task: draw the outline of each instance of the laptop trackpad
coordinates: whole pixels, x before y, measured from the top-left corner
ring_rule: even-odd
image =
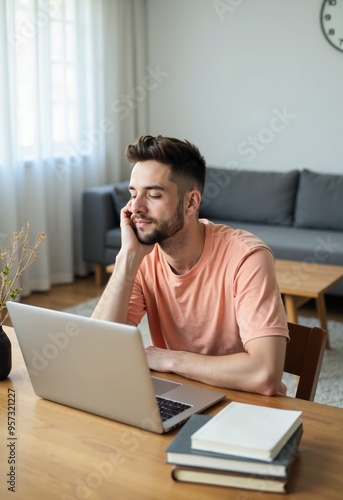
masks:
[[[151,379],[152,379],[154,388],[155,394],[160,396],[167,392],[176,388],[177,387],[183,385],[180,383],[178,383],[152,376]]]

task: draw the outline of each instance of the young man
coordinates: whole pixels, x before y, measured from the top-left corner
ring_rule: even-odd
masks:
[[[205,160],[194,145],[173,138],[142,136],[126,149],[126,157],[133,165],[129,188],[131,199],[121,212],[122,247],[116,259],[114,271],[92,317],[111,321],[137,325],[147,312],[152,344],[146,351],[149,367],[154,370],[174,373],[215,386],[272,395],[285,392],[285,387],[281,382],[288,334],[287,323],[276,279],[273,255],[264,243],[250,233],[199,219],[199,210],[206,172]]]

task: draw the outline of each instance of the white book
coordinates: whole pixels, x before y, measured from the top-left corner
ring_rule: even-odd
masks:
[[[278,454],[289,438],[302,423],[301,416],[301,411],[279,409],[235,402],[232,402],[222,410],[191,436],[191,444],[193,449],[202,450],[268,461],[272,461]]]

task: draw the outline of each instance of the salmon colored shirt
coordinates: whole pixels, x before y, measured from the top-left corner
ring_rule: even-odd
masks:
[[[129,308],[128,319],[138,325],[143,315],[147,312],[152,344],[158,347],[188,351],[211,355],[223,355],[244,351],[244,345],[250,340],[261,337],[278,336],[289,338],[286,318],[276,278],[273,253],[260,239],[248,232],[217,224],[201,219],[205,227],[205,242],[202,254],[196,265],[188,272],[182,275],[174,274],[165,259],[160,247],[156,244],[152,252],[143,259],[133,287]]]

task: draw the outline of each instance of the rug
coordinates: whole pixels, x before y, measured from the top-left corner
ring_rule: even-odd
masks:
[[[325,351],[321,372],[314,401],[316,402],[343,408],[343,323],[334,321],[328,321],[328,326],[331,348]],[[66,310],[66,312],[83,316],[90,316],[99,298],[96,297]],[[288,389],[287,395],[294,396],[296,391],[296,378],[292,375],[284,373],[283,380]],[[147,346],[150,344],[149,333],[149,329],[146,317],[144,317],[140,325],[140,329],[144,345]],[[298,320],[299,323],[307,326],[319,326],[319,322],[317,318],[312,318],[300,316]]]

